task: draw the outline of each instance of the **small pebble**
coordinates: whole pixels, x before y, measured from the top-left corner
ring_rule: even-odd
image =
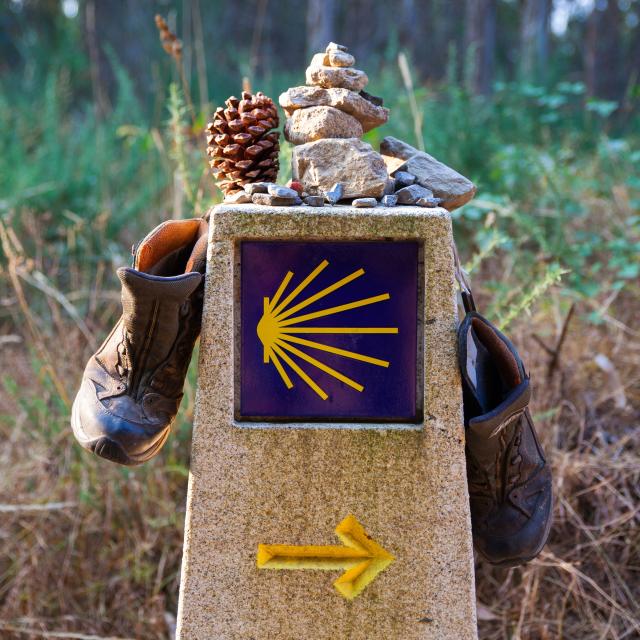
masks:
[[[375,207],[377,204],[377,200],[372,197],[365,197],[363,198],[357,198],[352,201],[352,206],[358,208]]]
[[[270,184],[268,187],[268,192],[271,196],[283,198],[295,198],[299,196],[298,192],[293,189],[275,184]]]
[[[408,172],[402,171],[395,171],[394,177],[396,181],[397,189],[398,189],[415,184],[416,176]]]
[[[238,190],[240,191],[235,191],[229,194],[225,195],[224,202],[231,204],[243,204],[252,202],[251,196],[247,192],[243,190]]]
[[[301,183],[297,181],[291,180],[288,184],[287,186],[291,189],[295,190],[298,194],[298,195],[302,196],[304,191],[304,187]]]
[[[336,50],[332,50],[327,53],[329,65],[333,67],[351,67],[355,64],[355,60],[354,56],[348,53],[341,51]]]
[[[273,196],[267,193],[255,193],[252,197],[252,201],[254,204],[270,206],[291,206],[301,204],[302,200],[297,195],[294,197],[283,197]]]
[[[254,183],[248,183],[244,185],[244,189],[247,194],[252,195],[258,193],[267,193],[269,185],[274,183],[264,182],[256,182]]]
[[[440,198],[430,197],[422,197],[417,200],[415,204],[419,206],[424,207],[433,208],[438,206],[442,201]]]
[[[408,205],[416,204],[419,198],[433,198],[433,193],[429,190],[417,184],[413,184],[397,191],[395,195],[398,197],[398,203]]]
[[[397,189],[396,186],[396,182],[394,178],[390,177],[386,179],[384,190],[384,195],[393,194],[394,194]]]
[[[336,183],[332,186],[331,190],[325,193],[325,200],[331,204],[335,204],[342,198],[344,191],[343,185],[340,183]]]
[[[339,51],[346,52],[349,50],[346,46],[338,44],[334,42],[330,42],[327,46],[325,51],[327,52],[325,53],[329,53],[332,51]]]
[[[394,194],[388,194],[383,196],[382,201],[383,206],[390,207],[394,207],[396,206],[398,201],[398,197]]]
[[[315,207],[324,207],[324,197],[316,195],[310,195],[304,198],[304,203],[310,206]]]

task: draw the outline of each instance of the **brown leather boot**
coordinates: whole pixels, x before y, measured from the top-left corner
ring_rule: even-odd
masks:
[[[75,437],[83,447],[106,459],[125,465],[140,464],[155,455],[164,444],[181,401],[183,387],[194,344],[200,333],[208,224],[202,219],[167,221],[160,225],[143,239],[135,250],[133,268],[120,268],[117,273],[122,285],[123,315],[102,345],[89,361],[85,369],[81,386],[73,404],[71,423]]]
[[[552,487],[550,470],[538,441],[528,407],[531,394],[530,382],[518,353],[509,340],[478,312],[470,311],[459,328],[459,359],[463,382],[467,468],[474,542],[477,549],[492,564],[511,566],[525,563],[538,555],[547,541],[552,520]]]

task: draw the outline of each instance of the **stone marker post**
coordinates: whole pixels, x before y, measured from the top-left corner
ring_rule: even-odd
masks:
[[[463,640],[476,638],[473,559],[465,469],[461,398],[455,348],[456,313],[450,215],[446,210],[411,207],[355,209],[346,205],[322,208],[222,205],[213,210],[200,353],[199,383],[193,440],[177,637],[183,640]]]

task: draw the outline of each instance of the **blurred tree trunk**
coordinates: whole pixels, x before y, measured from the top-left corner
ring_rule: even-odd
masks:
[[[402,0],[400,11],[399,28],[400,46],[408,51],[412,56],[415,52],[415,46],[417,39],[419,26],[416,8],[416,0]]]
[[[307,48],[308,54],[312,54],[324,51],[327,45],[334,37],[334,22],[336,7],[335,0],[307,0]]]
[[[113,75],[107,71],[107,63],[99,41],[95,4],[94,0],[87,0],[83,14],[84,38],[89,55],[91,80],[94,106],[96,117],[101,118],[105,116],[110,109],[109,90],[113,83]]]
[[[586,45],[584,49],[584,65],[588,95],[611,100],[620,100],[625,89],[623,73],[624,62],[623,57],[622,21],[623,17],[617,2],[613,0],[609,0],[605,7],[601,8],[597,5],[589,17],[587,24]]]
[[[552,0],[524,0],[522,11],[520,42],[520,71],[523,78],[538,81],[543,80],[546,75],[549,53],[549,34]]]
[[[490,93],[493,84],[495,61],[496,31],[496,0],[467,0],[465,11],[465,57],[464,64],[466,81],[469,89],[475,93],[486,95]]]
[[[106,2],[98,0],[91,0],[80,3],[80,14],[84,42],[89,54],[92,82],[97,112],[100,116],[109,111],[116,98],[117,83],[113,65],[120,65],[128,74],[138,91],[139,97],[147,97],[150,92],[151,80],[148,61],[152,58],[157,59],[156,52],[161,51],[154,19],[154,0],[139,0],[132,2],[125,0],[110,0]]]

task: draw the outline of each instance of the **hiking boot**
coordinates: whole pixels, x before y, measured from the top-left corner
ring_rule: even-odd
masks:
[[[508,566],[522,564],[536,557],[546,543],[552,520],[552,490],[550,470],[537,437],[528,407],[531,395],[530,381],[519,355],[509,340],[479,313],[470,311],[459,328],[459,354],[464,400],[467,469],[474,543],[478,551],[492,564]]]
[[[117,273],[122,285],[122,316],[102,345],[89,361],[84,372],[81,386],[73,404],[71,422],[75,437],[83,447],[108,460],[125,465],[137,465],[156,455],[165,442],[181,401],[184,382],[195,342],[200,333],[208,224],[202,219],[165,221],[145,237],[135,249],[133,268],[120,268]]]

